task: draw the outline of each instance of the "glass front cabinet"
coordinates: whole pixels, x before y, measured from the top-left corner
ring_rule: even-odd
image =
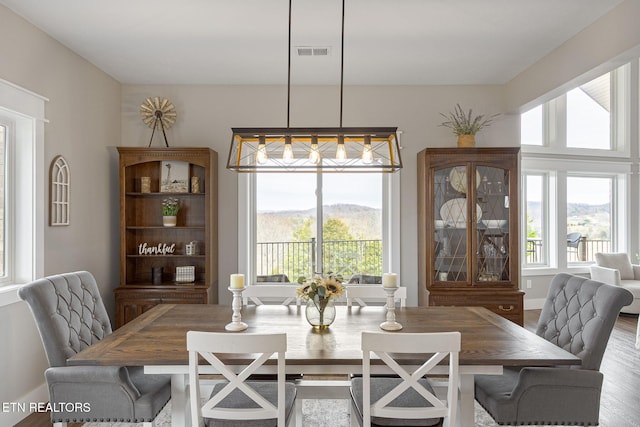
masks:
[[[518,211],[519,147],[503,148],[428,148],[418,153],[419,249],[419,305],[482,306],[518,324],[523,325],[523,292],[519,291]]]

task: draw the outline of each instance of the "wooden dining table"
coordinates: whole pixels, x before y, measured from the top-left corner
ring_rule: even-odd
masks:
[[[474,376],[482,374],[502,374],[504,366],[543,366],[580,365],[580,359],[531,332],[481,307],[408,307],[395,309],[396,321],[403,326],[402,333],[461,331],[461,350],[459,356],[459,386],[460,398],[458,424],[465,427],[474,426]],[[188,419],[188,353],[186,349],[186,333],[191,330],[225,332],[225,326],[231,322],[232,310],[231,306],[213,305],[161,304],[120,328],[99,342],[68,359],[68,365],[143,366],[147,374],[171,374],[172,416],[172,427],[184,426]],[[305,307],[277,305],[244,306],[241,312],[242,320],[248,324],[246,331],[226,333],[262,333],[287,332],[286,372],[290,374],[321,375],[326,374],[339,375],[360,374],[362,369],[361,331],[382,331],[379,326],[386,318],[386,310],[379,306],[355,307],[338,306],[335,321],[325,333],[318,333],[307,323],[304,313]],[[387,373],[382,362],[372,357],[372,373]],[[423,362],[418,355],[407,355],[401,362],[408,366]],[[241,365],[250,359],[239,357],[235,359],[226,358],[225,363]],[[263,367],[265,373],[275,373],[275,363],[267,364]],[[442,374],[446,373],[446,366],[442,366]]]

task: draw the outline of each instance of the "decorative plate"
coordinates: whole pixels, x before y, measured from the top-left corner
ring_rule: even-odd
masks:
[[[446,226],[458,228],[466,228],[467,224],[467,199],[463,198],[454,198],[444,203],[440,209],[441,218],[445,221]],[[482,211],[479,205],[476,203],[476,209],[477,221],[480,221],[482,215]]]
[[[462,166],[458,166],[452,168],[449,175],[450,184],[458,192],[466,194],[467,190],[467,186],[466,167]],[[479,186],[481,179],[480,175],[478,171],[476,171],[476,188]]]

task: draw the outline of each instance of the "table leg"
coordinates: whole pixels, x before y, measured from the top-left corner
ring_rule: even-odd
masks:
[[[458,421],[457,424],[461,427],[473,427],[475,422],[474,381],[474,374],[460,374],[459,379],[460,401],[459,401],[457,417]]]
[[[640,317],[638,320],[637,332],[636,335],[635,347],[636,349],[640,349]]]
[[[171,427],[184,427],[190,425],[189,415],[190,413],[188,406],[188,398],[187,394],[188,390],[188,375],[182,374],[171,374],[171,400],[172,404]]]

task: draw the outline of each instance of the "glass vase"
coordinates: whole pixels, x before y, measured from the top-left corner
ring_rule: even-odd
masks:
[[[317,302],[309,299],[305,312],[306,318],[309,324],[317,331],[323,331],[329,328],[335,319],[336,311],[333,300],[330,298],[328,299],[322,299]]]

